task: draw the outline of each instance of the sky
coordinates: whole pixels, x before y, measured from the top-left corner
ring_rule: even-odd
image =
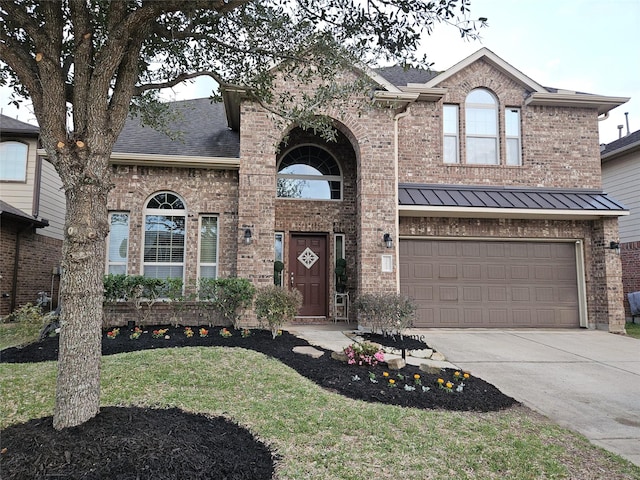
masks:
[[[514,67],[543,86],[616,97],[631,97],[630,101],[611,111],[608,118],[599,122],[600,143],[608,143],[619,138],[618,125],[623,125],[622,136],[627,132],[625,112],[629,112],[628,119],[630,132],[640,130],[640,0],[471,0],[471,17],[488,17],[488,27],[481,29],[479,41],[462,40],[454,27],[439,24],[430,36],[424,36],[422,48],[435,70],[443,70],[452,66],[481,48],[486,47]],[[214,86],[211,80],[204,79],[177,87],[164,94],[165,98],[173,100],[207,97]],[[35,118],[27,105],[18,110],[8,105],[10,92],[0,88],[0,106],[3,114],[34,124]]]

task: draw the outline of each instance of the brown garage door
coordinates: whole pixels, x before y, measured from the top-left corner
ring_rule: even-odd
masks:
[[[577,276],[574,243],[435,240],[400,240],[400,260],[401,292],[414,299],[419,306],[416,321],[416,327],[546,327],[579,327]]]

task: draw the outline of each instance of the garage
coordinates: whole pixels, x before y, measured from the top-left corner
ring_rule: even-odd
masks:
[[[415,327],[514,328],[574,328],[580,326],[578,285],[575,242],[499,241],[440,239],[400,239],[400,279],[401,293],[410,297],[418,304]]]

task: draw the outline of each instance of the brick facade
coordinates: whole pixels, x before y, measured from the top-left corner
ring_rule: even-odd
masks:
[[[631,318],[631,313],[627,295],[630,293],[640,291],[640,241],[635,242],[620,243],[621,252],[620,254],[622,266],[622,274],[624,289],[624,299],[625,315]],[[636,317],[636,322],[638,321],[638,317]]]
[[[256,103],[246,99],[240,103],[240,163],[238,171],[181,168],[126,166],[113,167],[113,180],[116,186],[110,195],[109,209],[131,212],[128,273],[140,274],[144,204],[157,191],[172,191],[184,199],[188,209],[186,283],[196,279],[197,264],[198,214],[219,214],[219,277],[234,275],[251,279],[258,287],[273,282],[274,232],[283,232],[285,266],[291,233],[318,233],[328,238],[328,303],[334,290],[334,234],[345,234],[349,294],[353,296],[367,292],[398,291],[398,251],[386,249],[381,237],[389,232],[397,246],[399,237],[542,239],[580,241],[584,259],[588,327],[624,331],[620,258],[605,247],[617,236],[617,218],[574,220],[398,217],[397,183],[456,184],[542,188],[601,189],[597,115],[595,108],[528,106],[525,102],[531,91],[512,76],[481,58],[437,85],[446,88],[443,98],[434,102],[432,98],[390,108],[371,108],[369,98],[363,98],[361,104],[348,103],[320,112],[332,118],[338,134],[336,142],[327,142],[313,134],[285,125]],[[462,110],[467,93],[478,87],[490,89],[499,101],[499,158],[505,159],[504,108],[520,108],[521,114],[522,166],[443,164],[442,104],[459,104]],[[343,177],[343,200],[319,201],[276,198],[277,163],[289,149],[309,143],[327,149],[340,165]],[[311,89],[283,79],[276,90],[293,92]],[[382,255],[393,255],[393,271],[382,272]],[[243,239],[246,228],[251,230],[252,242],[246,245]],[[246,319],[247,324],[256,324],[252,312]],[[464,115],[460,115],[460,130],[464,132]],[[461,140],[461,159],[466,154]]]
[[[15,309],[27,303],[35,304],[39,292],[45,291],[52,299],[54,309],[57,305],[60,276],[53,274],[53,269],[59,267],[61,259],[62,241],[57,239],[40,235],[32,228],[25,229],[25,225],[8,220],[3,220],[0,236],[0,317],[11,313],[11,299],[14,286],[14,264],[16,252],[16,240],[19,234],[19,253],[15,302]]]
[[[238,179],[237,172],[230,170],[204,169],[169,167],[144,167],[133,165],[113,166],[112,181],[116,187],[109,194],[108,210],[130,212],[129,226],[128,259],[127,273],[133,275],[142,274],[142,246],[144,239],[144,210],[147,200],[160,191],[170,191],[181,197],[184,201],[187,213],[186,231],[185,274],[184,282],[188,292],[197,279],[198,264],[199,215],[218,215],[218,277],[225,277],[236,275],[236,257],[238,253],[237,227],[238,195]]]

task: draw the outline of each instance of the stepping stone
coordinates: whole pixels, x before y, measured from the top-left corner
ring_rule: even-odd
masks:
[[[317,349],[311,346],[295,346],[292,351],[296,353],[309,356],[313,358],[319,358],[323,356],[324,352]]]

